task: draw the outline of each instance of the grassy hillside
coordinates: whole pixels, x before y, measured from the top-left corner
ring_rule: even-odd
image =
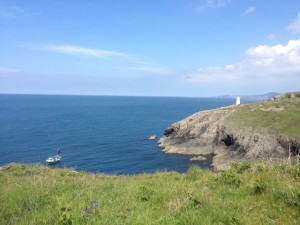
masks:
[[[284,97],[271,101],[266,101],[254,104],[240,105],[242,106],[237,107],[235,112],[230,117],[231,121],[237,122],[242,125],[251,126],[258,128],[267,128],[272,129],[281,133],[288,136],[294,137],[300,139],[300,92],[293,93],[296,97],[292,98]]]
[[[50,169],[46,167],[37,165],[27,166],[14,163],[9,169],[0,172],[0,224],[120,224],[231,224],[297,224],[300,220],[300,166],[289,166],[285,164],[274,166],[263,163],[251,164],[247,162],[233,166],[231,170],[217,174],[193,166],[186,174],[180,174],[173,172],[160,172],[153,174],[145,174],[133,176],[112,176],[79,172],[62,169]]]

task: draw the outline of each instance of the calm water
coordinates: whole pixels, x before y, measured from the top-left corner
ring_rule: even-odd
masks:
[[[79,96],[54,96],[32,95],[0,95],[0,166],[10,162],[33,163],[44,163],[45,159],[51,155],[55,154],[57,149],[61,147],[63,160],[60,164],[61,167],[71,167],[78,170],[114,174],[133,174],[163,170],[185,172],[191,165],[196,164],[200,165],[200,162],[190,162],[188,156],[164,154],[159,148],[156,141],[148,141],[144,139],[151,135],[162,136],[165,129],[173,123],[201,110],[211,109],[235,103],[233,99],[193,98],[141,97]],[[209,168],[210,162],[201,162],[202,168]]]

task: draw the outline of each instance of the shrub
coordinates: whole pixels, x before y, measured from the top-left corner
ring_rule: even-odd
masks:
[[[59,218],[59,220],[60,224],[67,225],[72,225],[72,214],[68,211],[63,211]]]
[[[217,179],[224,183],[224,184],[231,185],[237,187],[241,186],[242,180],[234,170],[227,170],[229,171],[225,171],[221,173],[221,177],[220,175]]]
[[[295,178],[300,178],[300,167],[298,164],[297,166],[293,166],[288,168],[287,171],[289,174]]]
[[[260,179],[256,180],[254,184],[253,189],[254,194],[261,194],[265,192],[267,188],[267,183],[266,185],[265,179],[264,181],[261,177]]]
[[[154,190],[147,186],[141,186],[139,189],[138,193],[137,194],[140,201],[145,202],[149,201],[150,199],[154,194]]]
[[[260,172],[268,171],[268,168],[265,163],[260,163],[256,164],[256,169],[259,173]]]
[[[186,175],[185,175],[188,180],[192,180],[194,181],[198,179],[202,176],[203,172],[201,168],[197,166],[193,166],[191,167],[190,167],[186,173]]]
[[[233,164],[232,166],[232,170],[233,169],[237,171],[237,173],[241,173],[241,174],[246,171],[249,171],[251,168],[251,163],[249,161],[245,161],[237,164]]]
[[[298,190],[294,190],[292,189],[287,192],[281,190],[276,192],[274,195],[275,201],[280,202],[282,202],[288,207],[300,208],[300,191]]]

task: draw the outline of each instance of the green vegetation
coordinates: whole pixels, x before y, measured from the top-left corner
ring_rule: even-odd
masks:
[[[255,163],[244,162],[233,166],[230,170],[216,174],[212,172],[203,170],[197,167],[191,167],[186,174],[179,174],[175,172],[159,172],[152,174],[144,174],[132,176],[113,176],[80,172],[63,169],[52,169],[38,165],[28,165],[14,164],[8,169],[0,172],[0,224],[121,224],[233,224],[297,224],[300,220],[300,164],[290,166],[286,164],[274,165],[261,162]]]
[[[266,101],[254,104],[250,104],[244,105],[234,108],[235,110],[231,115],[230,120],[246,126],[251,126],[257,128],[268,128],[279,132],[284,135],[290,136],[291,137],[300,138],[300,92],[295,92],[297,93],[292,93],[297,97],[291,98],[287,98],[287,97],[274,100],[275,101]]]

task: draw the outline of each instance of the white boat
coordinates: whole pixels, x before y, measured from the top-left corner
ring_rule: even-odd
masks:
[[[46,163],[49,165],[59,163],[61,160],[61,151],[62,150],[58,149],[57,154],[54,156],[52,156],[47,159],[46,158]]]

